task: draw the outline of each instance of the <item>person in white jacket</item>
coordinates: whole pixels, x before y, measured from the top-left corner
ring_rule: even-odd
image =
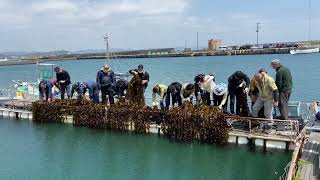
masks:
[[[214,75],[207,75],[203,76],[199,81],[198,84],[203,93],[204,97],[203,98],[203,102],[204,100],[209,107],[211,104],[211,96],[213,95],[213,91],[216,85],[214,81]]]

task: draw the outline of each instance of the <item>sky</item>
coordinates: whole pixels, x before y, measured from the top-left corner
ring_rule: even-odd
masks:
[[[88,49],[101,49],[105,47],[103,37],[106,32],[110,35],[110,48],[139,49],[177,47],[196,47],[197,39],[197,31],[199,34],[199,47],[206,47],[209,38],[223,39],[223,45],[238,45],[256,42],[256,23],[260,22],[259,42],[263,43],[308,40],[308,25],[309,11],[308,0],[197,0],[0,0],[0,52],[17,51],[42,51],[65,50],[74,51]],[[320,0],[311,0],[311,39],[320,39]]]

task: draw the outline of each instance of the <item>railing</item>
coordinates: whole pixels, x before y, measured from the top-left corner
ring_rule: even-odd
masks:
[[[246,117],[242,117],[230,115],[226,116],[227,121],[231,126],[235,132],[240,132],[245,133],[250,135],[265,136],[274,137],[272,138],[281,140],[285,138],[286,138],[286,141],[294,142],[299,133],[299,122],[296,120],[290,120],[268,119],[258,118]],[[269,130],[274,130],[270,132]]]
[[[290,164],[289,162],[286,168],[285,167],[285,171],[283,174],[280,178],[282,180],[293,180],[296,175],[298,169],[298,165],[299,155],[302,150],[305,137],[306,137],[306,132],[304,128],[297,137],[295,141],[296,144],[292,157]]]

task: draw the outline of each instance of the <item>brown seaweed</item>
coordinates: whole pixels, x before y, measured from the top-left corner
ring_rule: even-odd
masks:
[[[128,87],[128,98],[129,104],[137,106],[143,106],[145,105],[144,100],[144,86],[142,85],[142,81],[140,77],[138,75],[134,75],[132,79],[130,81]]]
[[[136,133],[144,134],[149,132],[150,124],[156,122],[161,125],[161,128],[165,136],[173,140],[184,142],[192,142],[197,140],[204,143],[212,143],[223,144],[227,142],[229,129],[225,121],[224,115],[222,111],[215,107],[202,106],[194,107],[190,104],[184,104],[180,107],[176,107],[169,110],[158,110],[160,109],[134,104],[128,104],[124,102],[117,102],[115,105],[109,106],[94,104],[86,100],[58,100],[53,102],[33,102],[33,108],[34,120],[38,122],[63,122],[65,116],[69,115],[73,116],[74,125],[79,126],[83,126],[91,128],[113,130],[111,131],[123,132],[131,129]]]

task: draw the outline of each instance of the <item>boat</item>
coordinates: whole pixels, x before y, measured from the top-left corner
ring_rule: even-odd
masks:
[[[309,20],[308,24],[309,22],[308,31],[308,40],[309,44],[307,48],[303,49],[296,49],[290,50],[290,54],[295,55],[300,54],[304,54],[319,53],[320,49],[319,47],[317,48],[315,47],[311,48],[310,45],[311,40],[310,36],[311,26],[311,0],[309,0]]]
[[[3,62],[8,61],[8,58],[2,58],[1,60],[0,58],[0,62]]]
[[[16,95],[12,98],[14,99],[27,100],[37,100],[39,95],[39,89],[38,85],[41,80],[46,80],[53,79],[55,75],[54,74],[54,70],[55,64],[41,63],[37,63],[37,72],[38,78],[34,81],[27,81],[13,80],[12,83],[13,83],[10,87],[10,88],[12,92],[11,94],[15,94]]]
[[[320,48],[314,48],[310,49],[298,49],[290,50],[290,54],[294,55],[299,54],[305,54],[316,53],[320,52]]]

